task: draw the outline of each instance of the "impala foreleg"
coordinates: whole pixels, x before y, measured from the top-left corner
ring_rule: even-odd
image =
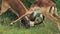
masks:
[[[60,25],[57,18],[55,18],[52,14],[54,13],[50,14],[48,11],[50,10],[48,8],[45,15],[48,17],[46,18],[48,18],[55,23],[59,30],[60,32]],[[51,10],[52,13],[54,10]],[[53,9],[53,8],[52,7],[52,9]]]
[[[57,18],[60,19],[60,17],[57,12],[57,8],[55,8],[55,12],[54,13]]]
[[[57,18],[53,17],[52,15],[48,14],[47,16],[50,20],[54,22],[60,31],[60,25]]]
[[[20,20],[27,15],[31,14],[33,12],[26,12],[25,14],[21,16],[16,20],[10,23],[11,25],[16,22]]]

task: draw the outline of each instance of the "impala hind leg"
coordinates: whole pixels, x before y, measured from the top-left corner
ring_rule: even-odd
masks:
[[[9,5],[5,2],[2,1],[2,5],[0,6],[2,6],[0,11],[0,15],[1,15],[9,9]]]

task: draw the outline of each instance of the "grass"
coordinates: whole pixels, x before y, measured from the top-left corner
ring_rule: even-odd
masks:
[[[10,22],[15,20],[15,19],[17,19],[17,16],[9,10],[7,12],[0,16],[0,34],[60,34],[60,32],[58,30],[56,26],[53,22],[50,21],[49,19],[46,18],[46,20],[45,20],[46,22],[44,22],[45,24],[42,23],[43,24],[38,25],[32,28],[27,29],[23,27],[19,28],[18,24],[17,23],[12,26],[9,26]],[[59,10],[58,13],[60,13]],[[60,15],[60,14],[59,15]]]
[[[40,25],[39,25],[33,28],[28,29],[22,28],[18,28],[13,26],[13,27],[8,26],[0,25],[0,34],[59,34],[59,33],[56,28],[54,25],[54,27],[49,25],[48,27],[47,27],[42,24]]]
[[[0,34],[60,34],[60,33],[57,28],[55,24],[48,19],[46,18],[45,22],[44,22],[44,24],[43,23],[32,28],[26,29],[25,27],[19,27],[19,25],[16,23],[13,26],[9,26],[10,22],[14,21],[15,19],[17,19],[17,16],[15,14],[11,12],[11,10],[9,10],[5,13],[4,14],[0,15]],[[59,6],[59,2],[57,2],[57,7],[58,7],[58,10],[59,10],[60,8],[59,8],[60,6]],[[29,2],[27,3],[26,1],[24,1],[24,4],[26,2],[28,5],[25,6],[28,8],[27,6],[30,6],[30,4],[28,4]],[[58,11],[58,13],[60,15],[60,11]],[[1,1],[1,0],[0,0]],[[28,1],[29,1],[29,0]],[[32,3],[32,2],[31,2]]]
[[[43,26],[43,24],[41,25],[33,28],[27,29],[23,28],[19,28],[7,26],[0,25],[0,34],[59,34],[59,33],[56,28],[57,27],[51,27],[53,26],[47,27]]]

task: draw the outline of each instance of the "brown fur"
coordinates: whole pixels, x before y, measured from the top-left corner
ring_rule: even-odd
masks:
[[[15,12],[19,14],[19,16],[20,16],[26,13],[26,10],[22,3],[18,0],[2,0],[2,1],[7,3]]]
[[[41,7],[46,6],[44,7],[51,6],[55,6],[55,4],[50,0],[37,0],[33,3],[36,5],[40,6]]]

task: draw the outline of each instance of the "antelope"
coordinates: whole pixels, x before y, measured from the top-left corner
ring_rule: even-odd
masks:
[[[26,12],[28,11],[24,5],[20,0],[2,0],[2,4],[0,12],[0,16],[1,15],[4,13],[10,8],[14,14],[15,13],[18,17],[19,18],[11,23],[12,24],[16,22],[16,21],[20,21],[20,19],[24,17],[26,19],[24,16],[27,16],[25,15],[29,14],[33,12]]]
[[[55,4],[55,3],[50,0],[34,0],[36,1],[32,4],[31,8],[35,8],[34,9],[38,7],[40,8],[38,9],[42,10],[40,12],[44,15],[42,16],[46,17],[56,24],[56,27],[57,25],[59,32],[60,30],[60,25],[58,21],[59,18],[60,20],[60,17],[57,13],[57,8]],[[54,13],[55,17],[53,15]]]
[[[2,0],[2,7],[1,6],[0,15],[1,15],[4,13],[10,8],[14,14],[15,13],[18,16],[18,19],[16,20],[11,23],[12,24],[20,20],[21,18],[23,18],[22,20],[24,20],[25,19],[25,21],[27,21],[27,22],[30,21],[31,18],[28,19],[28,18],[25,17],[24,16],[28,15],[29,14],[33,13],[32,9],[28,10],[26,8],[22,2],[18,0]],[[30,18],[31,16],[29,16]],[[30,11],[28,12],[28,11]],[[23,17],[24,17],[24,18]],[[27,20],[26,20],[27,19]]]

